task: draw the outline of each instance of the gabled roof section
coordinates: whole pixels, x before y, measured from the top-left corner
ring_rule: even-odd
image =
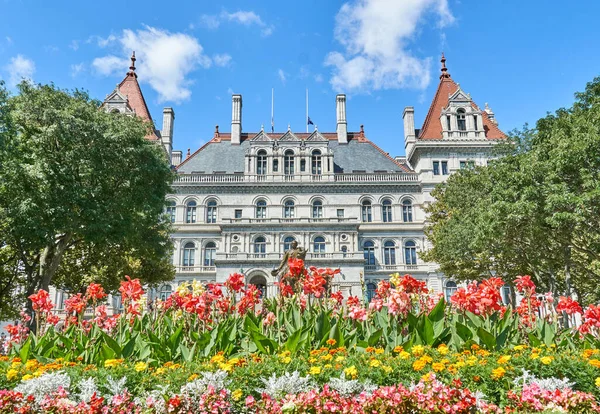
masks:
[[[265,130],[261,130],[260,132],[253,137],[250,141],[255,142],[271,142],[272,140],[272,138],[263,131]]]
[[[306,141],[315,142],[324,142],[328,141],[316,128],[306,139]]]
[[[442,53],[442,66],[439,85],[422,127],[419,132],[418,139],[427,139],[442,140],[442,126],[439,119],[441,115],[442,109],[446,108],[449,104],[451,96],[455,100],[462,100],[468,101],[471,99],[462,92],[459,86],[451,77],[445,65],[446,59]],[[487,139],[504,139],[505,135],[498,127],[495,123],[491,121],[487,113],[482,110],[482,116],[485,133]],[[472,108],[479,110],[476,104],[471,101]]]
[[[284,135],[280,137],[278,141],[283,142],[297,142],[301,141],[289,128],[288,130]]]

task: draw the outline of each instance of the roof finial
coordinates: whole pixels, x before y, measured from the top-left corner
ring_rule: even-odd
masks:
[[[186,158],[189,158],[191,154],[190,149],[189,147],[187,150]]]
[[[449,78],[451,77],[446,66],[446,59],[443,52],[442,53],[441,61],[442,65],[440,79]]]
[[[135,73],[135,68],[136,70],[135,63],[136,59],[135,55],[135,51],[132,52],[131,61],[131,65],[129,68],[129,74],[137,76]]]
[[[289,123],[288,124],[288,131],[291,131],[291,127]]]
[[[219,125],[217,125],[219,124],[215,125],[215,131],[214,133],[215,137],[219,137],[220,136],[219,131]]]
[[[261,124],[261,132],[264,132],[264,124]]]

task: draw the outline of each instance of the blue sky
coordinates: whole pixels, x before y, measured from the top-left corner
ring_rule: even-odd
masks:
[[[11,88],[21,75],[43,83],[52,82],[61,87],[87,89],[93,97],[103,99],[126,74],[130,49],[136,49],[139,80],[158,129],[162,124],[162,107],[171,105],[176,111],[174,148],[193,151],[212,137],[215,123],[226,133],[231,127],[231,93],[243,94],[243,130],[248,132],[270,127],[271,88],[275,89],[275,130],[285,131],[289,122],[293,131],[305,131],[305,89],[310,92],[310,117],[322,131],[335,131],[335,93],[346,92],[349,130],[357,131],[363,123],[368,137],[392,155],[403,155],[402,109],[414,105],[417,128],[421,125],[438,83],[440,52],[445,51],[450,74],[481,107],[488,101],[504,132],[532,123],[549,111],[571,104],[574,92],[598,75],[600,30],[597,20],[600,2],[589,0],[568,5],[563,1],[548,0],[502,1],[411,0],[295,1],[232,1],[160,2],[151,0],[118,2],[0,0],[4,23],[0,27],[0,76]]]

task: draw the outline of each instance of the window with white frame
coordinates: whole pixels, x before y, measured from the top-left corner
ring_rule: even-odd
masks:
[[[385,222],[392,222],[392,203],[390,199],[384,199],[382,203],[382,221]]]
[[[284,202],[284,218],[294,218],[295,216],[295,204],[293,200],[289,199]]]
[[[461,108],[460,107],[457,111],[457,122],[458,130],[461,131],[466,131],[466,117],[465,110]]]
[[[325,238],[321,236],[318,236],[314,238],[313,245],[313,252],[316,254],[324,254],[325,252],[326,243],[325,242]]]
[[[404,245],[404,249],[405,263],[407,265],[417,265],[416,244],[414,241],[406,241]]]
[[[314,202],[313,200],[312,211],[312,217],[315,218],[322,218],[323,216],[323,204],[321,200],[315,200]]]
[[[362,203],[362,221],[365,222],[372,222],[372,206],[370,201],[365,199]]]
[[[189,242],[184,245],[183,254],[183,259],[182,263],[184,267],[193,267],[195,263],[195,257],[196,247],[194,243],[193,242]]]
[[[174,201],[169,201],[167,204],[166,210],[166,214],[168,218],[168,220],[172,223],[174,223],[176,219],[176,202]]]
[[[312,174],[315,175],[321,175],[322,173],[322,155],[320,150],[314,150],[312,153],[311,162],[312,160]]]
[[[259,175],[263,175],[267,174],[267,155],[266,151],[262,150],[259,150],[257,154],[257,166],[256,173]]]
[[[216,245],[214,242],[210,242],[206,244],[204,251],[204,266],[214,266],[215,261],[216,257]]]
[[[196,223],[196,217],[197,205],[196,201],[192,201],[187,202],[186,209],[186,223]]]
[[[287,175],[294,175],[295,164],[294,153],[292,150],[287,150],[284,155],[284,174]]]
[[[215,200],[211,200],[207,202],[206,217],[206,222],[209,223],[216,223],[217,219],[217,203]]]
[[[390,240],[389,240],[384,243],[384,264],[387,265],[396,265],[396,246],[394,242]]]
[[[374,251],[374,245],[373,241],[368,240],[364,242],[363,247],[363,251],[364,255],[365,265],[369,266],[373,266],[376,264]]]
[[[286,236],[284,240],[284,246],[283,244],[284,251],[287,251],[291,249],[291,245],[295,240],[296,239],[292,236]]]
[[[450,302],[450,299],[458,289],[457,285],[455,281],[448,280],[445,285],[444,292],[444,294],[446,302]]]
[[[412,222],[413,220],[413,216],[412,201],[408,199],[406,199],[402,202],[403,216],[403,221],[406,222]]]
[[[267,208],[267,204],[265,200],[258,200],[256,204],[255,215],[256,219],[262,219],[266,218]]]
[[[259,257],[264,257],[266,253],[266,239],[262,236],[258,236],[254,241],[254,252],[255,254],[261,256]]]

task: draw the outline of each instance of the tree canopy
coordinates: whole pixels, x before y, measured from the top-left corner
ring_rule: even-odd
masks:
[[[18,280],[26,296],[39,289],[48,289],[50,284],[76,292],[91,281],[100,282],[108,289],[114,289],[125,274],[138,277],[148,284],[172,278],[174,273],[169,259],[172,249],[169,233],[170,226],[163,217],[164,201],[173,178],[173,173],[160,147],[144,139],[151,125],[136,117],[106,112],[99,109],[100,102],[93,100],[84,92],[61,90],[52,85],[34,85],[23,82],[16,96],[9,96],[0,84],[0,241],[7,254],[0,252],[1,280],[7,280],[5,273]],[[0,282],[1,302],[5,302],[7,291]]]
[[[537,121],[535,128],[511,133],[509,144],[500,146],[499,157],[487,166],[461,171],[451,176],[445,184],[436,188],[432,194],[437,200],[426,209],[430,215],[427,234],[434,247],[424,253],[424,259],[437,262],[444,273],[459,280],[476,280],[495,274],[509,281],[518,275],[531,274],[539,286],[555,293],[568,294],[574,292],[586,303],[600,299],[600,197],[600,77],[588,84],[584,92],[575,94],[576,100],[571,108],[563,108]]]

